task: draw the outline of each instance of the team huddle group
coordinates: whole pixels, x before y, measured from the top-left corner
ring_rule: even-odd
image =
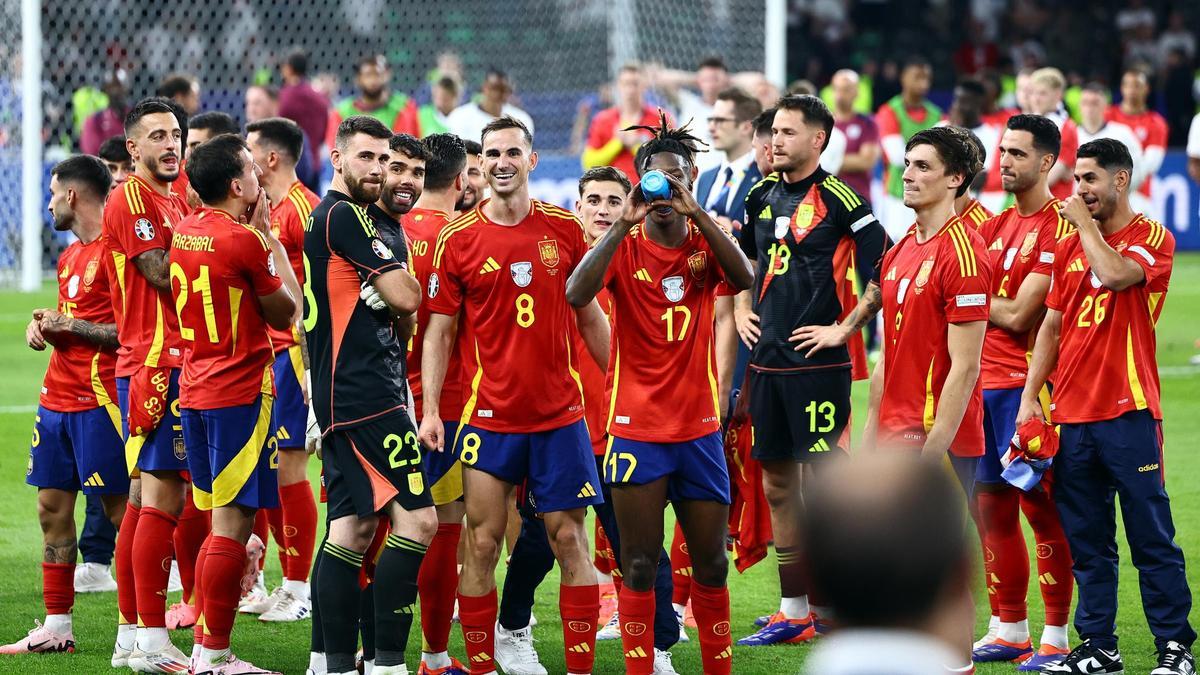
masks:
[[[529,128],[511,116],[494,119],[478,139],[394,134],[374,117],[342,119],[330,152],[334,181],[322,199],[295,180],[304,137],[294,122],[274,117],[192,143],[186,119],[164,98],[141,100],[124,120],[133,173],[117,184],[100,158],[74,155],[52,169],[50,206],[56,228],[79,237],[58,259],[59,307],[36,310],[26,336],[32,349],[54,347],[38,410],[27,481],[39,489],[46,619],[2,654],[73,651],[74,500],[78,491],[98,495],[115,526],[118,624],[111,665],[139,672],[226,675],[273,672],[237,658],[230,649],[234,620],[258,578],[265,543],[251,532],[264,511],[280,550],[285,582],[269,597],[251,599],[265,621],[313,618],[309,673],[406,673],[405,650],[420,598],[421,673],[545,673],[533,648],[531,607],[537,586],[557,561],[565,671],[592,673],[597,639],[620,638],[626,673],[674,673],[669,648],[684,638],[685,604],[694,618],[704,673],[733,672],[727,542],[739,462],[727,460],[727,426],[752,429],[749,461],[757,465],[778,562],[781,602],[740,645],[797,644],[839,629],[838,604],[807,578],[801,528],[804,489],[848,453],[852,381],[868,377],[860,332],[882,312],[882,354],[872,373],[862,452],[887,451],[946,465],[980,527],[992,620],[987,634],[975,644],[967,621],[956,644],[930,648],[928,672],[973,673],[972,661],[1017,661],[1020,670],[1080,674],[1122,672],[1115,631],[1117,569],[1114,497],[1118,492],[1159,663],[1152,675],[1193,674],[1191,601],[1164,483],[1154,324],[1163,309],[1175,249],[1171,232],[1129,207],[1133,160],[1122,142],[1100,138],[1077,147],[1074,194],[1059,202],[1047,187],[1062,141],[1054,120],[1029,113],[1008,118],[994,166],[1015,204],[993,217],[968,192],[988,153],[971,130],[945,124],[908,136],[901,179],[913,226],[893,244],[862,195],[819,166],[835,117],[816,96],[787,95],[756,119],[769,171],[745,198],[745,222],[735,234],[692,196],[703,142],[666,118],[640,128],[633,177],[607,166],[584,172],[574,213],[528,195],[537,155]],[[584,515],[592,506],[611,549],[617,608],[606,626]],[[1031,567],[1018,520],[1023,510],[1034,530],[1047,622],[1036,650],[1024,606]],[[687,597],[674,592],[662,521],[670,502],[686,545]],[[728,420],[729,349],[739,338],[751,352],[737,412]],[[495,580],[515,491],[523,522],[499,601]],[[317,509],[305,468],[311,451],[321,457],[326,536],[317,546]],[[184,607],[166,608],[172,558],[183,576]],[[670,190],[651,199],[632,180],[659,171]],[[1083,642],[1071,650],[1066,630],[1074,579],[1080,596],[1074,624]],[[466,649],[463,662],[450,655],[447,642],[456,613]],[[167,626],[195,632],[190,656],[171,642]],[[858,283],[855,260],[869,261],[870,278]],[[960,599],[971,617],[969,583],[963,580]]]

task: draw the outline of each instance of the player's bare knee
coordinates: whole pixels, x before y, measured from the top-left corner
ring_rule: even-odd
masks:
[[[554,550],[556,557],[563,566],[573,564],[581,555],[585,558],[588,550],[588,543],[586,533],[582,527],[573,523],[563,524],[550,534],[550,542]]]
[[[330,522],[327,538],[329,542],[360,553],[366,551],[374,536],[378,523],[378,517],[359,518],[355,516],[346,516]]]
[[[103,495],[100,497],[102,506],[106,516],[113,525],[119,529],[128,499],[127,495],[119,494],[114,495]]]
[[[641,551],[625,553],[623,583],[634,591],[649,591],[654,586],[658,568],[659,550],[651,551]]]
[[[728,573],[728,559],[724,552],[698,555],[693,547],[691,554],[693,580],[705,586],[714,587],[720,587],[726,584]]]
[[[60,535],[65,531],[73,531],[73,499],[69,502],[60,495],[47,494],[51,491],[41,490],[39,494],[38,503],[38,516],[39,524],[43,533],[48,536],[55,534]]]
[[[468,530],[468,541],[467,554],[487,569],[494,569],[500,558],[503,536],[503,529],[498,533],[484,527],[476,527]]]
[[[392,514],[392,532],[397,535],[417,542],[426,545],[430,542],[437,531],[438,519],[436,511],[431,507],[428,507],[405,512],[401,507],[398,514]]]

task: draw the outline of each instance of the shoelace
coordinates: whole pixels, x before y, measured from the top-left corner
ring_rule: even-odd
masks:
[[[526,663],[540,661],[536,652],[533,646],[534,639],[531,632],[527,631],[523,633],[512,633],[510,638],[515,644],[515,650],[520,660]]]
[[[672,665],[672,653],[668,651],[660,650],[656,652],[655,657],[655,661],[665,661],[667,665]]]
[[[1162,653],[1158,654],[1160,667],[1168,667],[1175,668],[1181,665],[1183,661],[1183,657],[1182,652],[1175,650],[1167,650]]]

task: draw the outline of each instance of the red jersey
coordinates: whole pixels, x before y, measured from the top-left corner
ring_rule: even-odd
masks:
[[[431,209],[414,208],[402,217],[402,228],[410,246],[409,269],[415,276],[423,289],[428,289],[432,265],[433,252],[438,235],[451,219],[449,214]],[[423,301],[417,312],[416,326],[407,349],[407,376],[414,403],[415,418],[420,420],[423,414],[421,372],[424,330],[428,323],[431,311],[427,302]],[[448,362],[439,405],[440,414],[443,420],[456,420],[461,416],[463,407],[462,360],[458,347],[468,341],[464,337],[458,340]]]
[[[1062,164],[1073,171],[1076,162],[1079,143],[1078,138],[1078,128],[1074,121],[1067,116],[1060,120],[1053,116],[1048,116],[1060,124],[1061,141],[1058,162]],[[1049,188],[1054,197],[1060,200],[1064,200],[1074,193],[1075,189],[1073,174],[1060,181],[1050,184]]]
[[[305,280],[303,255],[304,235],[305,227],[313,209],[320,201],[319,197],[297,180],[291,187],[280,203],[271,206],[270,220],[272,233],[279,239],[300,285],[303,287]],[[288,330],[279,330],[268,327],[273,349],[276,354],[286,350],[297,344],[297,335],[295,327]]]
[[[180,402],[183,408],[204,410],[251,404],[260,393],[272,394],[273,390],[273,352],[258,297],[272,294],[283,285],[276,272],[270,246],[263,235],[224,211],[203,207],[179,224],[173,234],[171,256],[171,287],[178,313],[180,333],[187,346],[180,383]]]
[[[1032,274],[1051,275],[1056,243],[1072,227],[1057,213],[1058,200],[1052,198],[1030,216],[1022,216],[1014,205],[983,224],[980,234],[987,247],[992,274],[991,295],[1004,298],[1015,297],[1025,278]],[[984,389],[1007,389],[1023,387],[1027,373],[1029,356],[1037,328],[1018,334],[989,323],[982,354],[980,378]]]
[[[977,199],[972,199],[963,210],[959,216],[965,224],[978,230],[982,227],[985,222],[994,217],[994,214],[980,203]]]
[[[594,455],[601,456],[605,454],[608,435],[606,429],[608,417],[608,399],[606,395],[606,373],[592,357],[576,326],[573,326],[574,347],[579,363],[578,369],[583,389],[584,407],[584,414]],[[613,306],[612,296],[607,289],[601,289],[596,298],[601,309],[611,322]]]
[[[565,282],[588,250],[579,220],[569,211],[532,199],[528,215],[514,227],[493,223],[483,213],[484,202],[448,224],[437,238],[427,291],[429,311],[453,316],[461,310],[464,346],[463,379],[466,397],[461,422],[500,433],[531,433],[559,428],[582,419],[582,394],[570,329],[577,317],[565,298]]]
[[[986,193],[999,192],[1003,191],[999,166],[999,147],[1009,118],[1020,113],[1017,109],[1005,108],[981,116],[983,123],[992,126],[998,130],[994,147],[990,148],[984,168],[986,175],[982,192]]]
[[[1092,271],[1076,231],[1067,236],[1057,245],[1052,283],[1046,306],[1063,313],[1051,407],[1053,423],[1081,423],[1112,419],[1133,410],[1149,410],[1156,419],[1162,419],[1159,378],[1157,370],[1155,324],[1161,314],[1172,269],[1175,240],[1169,229],[1139,213],[1126,227],[1104,238],[1118,253],[1141,266],[1146,274],[1143,282],[1116,293],[1104,287]]]
[[[608,377],[610,400],[607,428],[610,435],[631,440],[658,443],[673,443],[697,439],[720,429],[718,386],[714,341],[714,312],[717,293],[729,294],[724,275],[699,227],[689,221],[687,237],[678,248],[667,248],[651,240],[642,225],[636,225],[620,243],[605,274],[605,285],[613,296],[613,328]]]
[[[101,346],[72,334],[63,334],[56,337],[41,391],[40,405],[56,412],[75,412],[89,410],[116,402],[115,377],[116,349]],[[87,245],[77,241],[69,245],[61,254],[58,261],[58,311],[68,317],[99,324],[115,324],[108,273],[103,261],[109,256],[102,239],[98,238]]]
[[[654,107],[647,105],[642,108],[641,118],[635,121],[622,120],[620,110],[616,107],[608,108],[597,113],[589,127],[584,158],[585,166],[610,165],[620,170],[632,180],[637,176],[634,160],[634,150],[627,147],[620,147],[612,158],[605,161],[594,160],[589,163],[588,158],[594,153],[599,155],[610,154],[615,149],[608,147],[610,143],[620,144],[616,137],[617,132],[632,125],[657,125],[659,121],[658,113]],[[649,139],[649,132],[640,131],[644,141]],[[706,124],[707,120],[697,120],[697,124]],[[669,124],[672,119],[668,116]]]
[[[132,174],[124,183],[110,193],[105,206],[102,222],[102,238],[110,252],[108,271],[115,291],[112,296],[120,343],[116,368],[117,377],[130,377],[140,366],[178,368],[183,357],[176,313],[170,292],[154,288],[136,267],[134,257],[151,250],[168,250],[173,227],[187,214],[188,208],[182,196],[171,192],[165,196],[158,193],[142,178]]]
[[[884,255],[882,283],[885,357],[884,385],[879,415],[878,442],[883,447],[920,448],[934,425],[941,392],[950,369],[947,339],[949,324],[988,320],[989,315],[991,270],[981,236],[958,217],[952,217],[937,234],[920,244],[914,232],[907,235]],[[982,389],[977,380],[963,419],[949,449],[955,456],[982,456],[984,450]]]
[[[1160,154],[1165,153],[1169,132],[1168,125],[1164,117],[1156,111],[1148,109],[1139,114],[1128,114],[1123,112],[1119,105],[1112,105],[1106,110],[1105,120],[1119,122],[1129,127],[1135,134],[1142,147],[1143,154],[1148,153],[1153,147]],[[1154,175],[1147,176],[1137,191],[1150,198]]]

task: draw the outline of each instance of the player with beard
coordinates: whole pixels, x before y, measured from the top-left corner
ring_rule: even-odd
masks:
[[[483,174],[481,166],[482,156],[482,147],[478,142],[468,139],[463,139],[466,155],[466,183],[462,194],[455,205],[455,216],[461,215],[474,208],[476,204],[483,199],[487,188],[487,180]]]
[[[366,207],[380,199],[391,161],[390,130],[374,118],[353,115],[341,123],[330,157],[336,172],[329,193],[313,211],[305,239],[305,257],[309,264],[305,298],[305,327],[312,364],[312,400],[317,422],[324,436],[322,446],[328,497],[328,529],[314,572],[314,588],[320,616],[325,665],[315,653],[310,664],[316,672],[345,673],[354,672],[360,599],[358,581],[364,555],[378,527],[380,514],[389,518],[391,531],[376,564],[373,598],[376,634],[375,675],[405,673],[404,651],[415,610],[418,572],[427,546],[436,531],[436,517],[422,470],[421,451],[409,417],[405,369],[405,337],[396,326],[415,312],[421,301],[421,289],[408,270],[405,249],[392,250],[382,240]]]
[[[110,296],[111,284],[102,261],[108,252],[100,238],[104,203],[113,181],[103,162],[93,156],[77,155],[58,163],[51,172],[49,209],[57,232],[71,231],[79,240],[69,245],[58,258],[58,309],[35,309],[26,333],[28,347],[38,351],[54,346],[41,392],[25,482],[37,487],[37,510],[43,536],[42,593],[47,616],[22,640],[0,648],[0,655],[75,651],[72,619],[77,543],[74,514],[78,492],[96,496],[113,526],[119,525],[125,506],[129,478],[124,466],[119,412],[114,400],[117,332]]]
[[[104,242],[109,251],[105,264],[119,291],[113,299],[120,344],[116,368],[118,397],[125,423],[127,468],[131,477],[130,496],[117,545],[119,626],[112,661],[113,667],[130,667],[139,672],[175,672],[188,667],[188,658],[170,642],[165,625],[166,595],[175,528],[184,503],[184,482],[181,474],[187,467],[178,406],[178,378],[183,352],[169,279],[168,254],[172,229],[184,217],[188,207],[170,187],[179,175],[183,130],[171,106],[161,99],[139,101],[125,119],[127,146],[135,166],[134,172],[106,203],[102,227]]]
[[[811,607],[803,578],[798,547],[803,485],[818,466],[848,449],[843,434],[850,416],[851,352],[846,345],[879,310],[878,262],[887,244],[887,236],[863,197],[818,166],[835,119],[823,102],[812,96],[787,96],[779,100],[772,123],[773,172],[747,195],[746,223],[741,232],[742,251],[758,262],[755,285],[737,296],[738,333],[752,352],[750,360],[749,409],[754,428],[753,458],[762,464],[764,493],[769,506],[778,561],[781,596],[780,608],[756,633],[739,641],[741,645],[757,646],[809,640],[825,627],[815,622],[821,610]],[[852,257],[838,264],[838,250],[846,240],[852,241],[859,259],[872,260],[873,275],[857,305],[851,310],[839,291]]]
[[[467,546],[459,587],[460,616],[472,672],[493,673],[497,606],[494,574],[508,517],[507,505],[515,485],[527,481],[562,570],[559,602],[567,673],[591,673],[594,660],[595,625],[599,610],[598,586],[588,551],[583,509],[600,502],[599,481],[585,424],[569,324],[575,321],[594,359],[607,363],[609,325],[597,303],[573,311],[564,295],[566,279],[588,250],[578,219],[568,212],[530,198],[528,176],[537,164],[532,135],[523,123],[505,116],[486,125],[482,133],[483,169],[494,195],[445,227],[437,241],[427,293],[431,313],[424,339],[422,365],[423,414],[420,436],[426,447],[443,452],[449,444],[462,463],[466,502]],[[438,405],[460,314],[463,328],[457,334],[475,363],[466,365],[471,385],[456,439],[446,436]]]
[[[694,163],[698,140],[684,129],[671,129],[664,114],[656,127],[638,127],[655,135],[639,149],[635,161],[640,174],[659,170],[671,185],[671,198],[648,202],[638,189],[631,190],[621,217],[594,246],[568,279],[567,299],[578,308],[592,302],[603,287],[612,294],[614,324],[609,376],[611,398],[607,429],[610,434],[603,466],[621,533],[624,575],[619,605],[626,672],[650,674],[653,669],[653,634],[646,630],[657,604],[653,591],[663,540],[662,513],[670,499],[685,534],[693,569],[691,591],[699,635],[704,672],[720,675],[732,672],[726,542],[730,492],[720,428],[719,392],[716,371],[714,313],[717,296],[749,288],[754,276],[747,256],[691,194],[698,171]],[[708,386],[689,386],[707,380]]]

